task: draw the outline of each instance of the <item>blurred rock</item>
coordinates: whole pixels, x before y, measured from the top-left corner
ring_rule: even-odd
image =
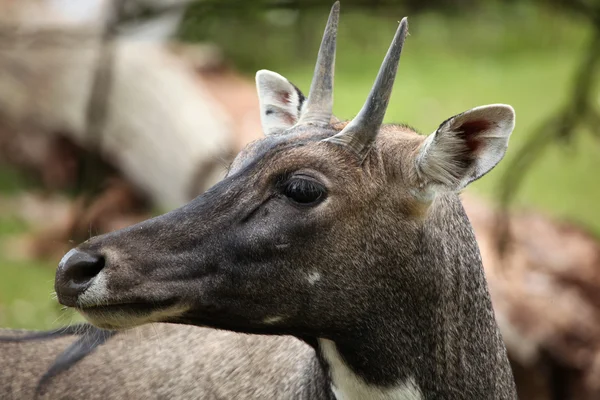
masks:
[[[213,161],[230,158],[235,126],[232,118],[202,84],[195,67],[165,44],[119,38],[109,44],[114,47],[114,65],[105,66],[110,73],[106,100],[108,111],[99,137],[89,138],[86,114],[99,58],[104,47],[100,40],[104,22],[101,4],[92,9],[83,8],[79,14],[69,7],[52,6],[63,2],[43,2],[24,0],[1,5],[0,11],[6,11],[6,16],[0,19],[0,30],[4,32],[0,41],[0,158],[44,172],[47,160],[55,159],[56,140],[68,139],[73,145],[98,154],[105,163],[111,165],[159,205],[169,208],[182,204],[213,183],[221,166]],[[198,176],[213,176],[202,185],[197,184]],[[44,16],[30,20],[25,17],[33,11]]]

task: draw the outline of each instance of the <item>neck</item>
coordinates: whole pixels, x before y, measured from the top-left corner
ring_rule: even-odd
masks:
[[[394,399],[413,400],[435,398],[470,399],[516,399],[514,383],[505,350],[496,325],[477,246],[469,225],[445,226],[458,239],[450,242],[462,244],[460,249],[454,249],[439,240],[440,226],[424,227],[421,246],[424,250],[418,265],[427,265],[428,276],[423,278],[422,287],[412,289],[399,276],[394,287],[388,293],[378,292],[378,303],[370,317],[363,321],[350,332],[319,341],[320,355],[329,372],[333,391],[337,400],[370,399]],[[449,212],[464,214],[460,202],[451,202],[437,209],[455,208]],[[406,275],[407,266],[398,264],[397,269]]]
[[[398,379],[392,385],[385,385],[371,382],[372,375],[379,375],[383,378],[387,372],[382,373],[380,366],[385,365],[372,357],[368,360],[364,360],[368,364],[374,364],[374,370],[365,375],[361,366],[355,364],[351,365],[348,361],[348,356],[352,357],[356,355],[355,351],[345,352],[339,348],[338,344],[328,339],[319,339],[319,345],[320,355],[328,370],[331,383],[331,390],[337,400],[356,400],[360,399],[381,400],[419,400],[424,399],[423,394],[414,377],[407,374],[404,379]],[[392,364],[385,367],[394,370],[398,366]]]

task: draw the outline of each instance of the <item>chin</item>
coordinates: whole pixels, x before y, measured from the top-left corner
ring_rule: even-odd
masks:
[[[188,311],[188,308],[181,305],[177,305],[164,308],[152,309],[138,305],[119,305],[117,306],[99,306],[83,308],[78,308],[77,311],[90,323],[102,329],[113,330],[122,330],[136,327],[144,324],[167,321],[171,319],[176,318]]]

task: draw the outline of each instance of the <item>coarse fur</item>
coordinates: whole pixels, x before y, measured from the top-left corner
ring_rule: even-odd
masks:
[[[95,334],[72,335],[22,342],[0,340],[0,399],[5,400],[46,400],[69,399],[112,400],[202,399],[207,400],[238,399],[258,400],[263,399],[298,399],[307,400],[327,398],[329,389],[326,378],[312,348],[295,338],[287,336],[269,336],[249,335],[184,325],[154,324],[119,332],[105,343],[82,352],[85,356],[80,361],[71,360],[71,367],[67,368],[40,387],[39,380],[69,348],[82,337]],[[0,335],[6,338],[24,337],[31,332],[0,330]]]
[[[200,328],[177,328],[197,333],[198,346],[181,344],[170,351],[197,362],[210,361],[179,378],[199,384],[193,398],[299,398],[353,400],[358,398],[415,400],[428,399],[516,399],[516,392],[505,349],[495,321],[475,237],[456,192],[488,172],[504,155],[514,124],[514,110],[505,104],[479,107],[446,120],[428,139],[403,125],[384,125],[365,132],[360,123],[326,123],[327,113],[306,117],[305,97],[281,75],[262,71],[257,75],[263,130],[270,135],[249,145],[236,157],[225,179],[187,205],[156,218],[84,242],[62,259],[57,272],[56,289],[60,303],[77,309],[93,324],[104,329],[124,329],[151,322],[167,322],[228,330],[236,333]],[[330,64],[316,69],[315,78],[326,76],[317,98],[329,107],[327,94],[333,57],[318,57]],[[160,391],[166,386],[179,398],[184,384],[173,385],[150,376],[139,378]],[[140,368],[154,375],[170,363],[161,359]],[[392,44],[401,51],[407,23],[404,19]],[[396,71],[388,65],[379,80],[391,92],[389,75]],[[213,391],[220,385],[240,387],[221,397]],[[369,100],[382,115],[376,89]],[[85,372],[85,358],[77,367],[64,373]],[[252,367],[246,357],[255,353],[259,359]],[[102,347],[91,353],[89,360],[101,357]],[[126,336],[116,335],[115,343],[127,342]],[[322,42],[334,48],[335,40],[330,37]],[[336,26],[335,5],[329,20]],[[377,119],[366,116],[370,128]]]

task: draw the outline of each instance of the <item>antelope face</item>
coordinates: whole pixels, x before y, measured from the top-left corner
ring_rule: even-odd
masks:
[[[60,263],[56,277],[56,289],[60,303],[76,308],[91,322],[103,328],[123,328],[156,321],[178,322],[247,332],[289,334],[300,336],[328,337],[370,320],[381,302],[401,300],[408,303],[433,289],[439,271],[431,270],[419,257],[422,228],[431,222],[428,211],[441,199],[488,172],[503,156],[514,122],[513,109],[503,105],[480,107],[446,120],[435,133],[426,138],[405,127],[382,124],[408,25],[403,19],[364,108],[350,123],[331,122],[334,53],[338,11],[336,3],[328,20],[308,100],[284,77],[265,70],[256,74],[265,138],[249,145],[234,161],[226,178],[190,203],[174,211],[127,228],[90,239],[68,253]]]
[[[378,190],[375,183],[366,181],[360,162],[336,145],[319,141],[332,135],[334,129],[298,128],[284,137],[268,137],[254,144],[237,158],[227,178],[182,208],[125,229],[90,239],[65,256],[59,268],[56,287],[61,303],[79,309],[92,323],[107,328],[123,327],[156,320],[185,321],[190,323],[247,330],[264,328],[274,329],[282,325],[327,324],[324,318],[313,319],[322,308],[334,307],[341,297],[349,301],[348,286],[362,285],[368,276],[361,277],[359,282],[345,282],[344,278],[353,264],[365,264],[368,254],[360,255],[368,245],[363,237],[352,232],[371,222],[374,211],[371,205]],[[370,185],[373,191],[364,193]]]

